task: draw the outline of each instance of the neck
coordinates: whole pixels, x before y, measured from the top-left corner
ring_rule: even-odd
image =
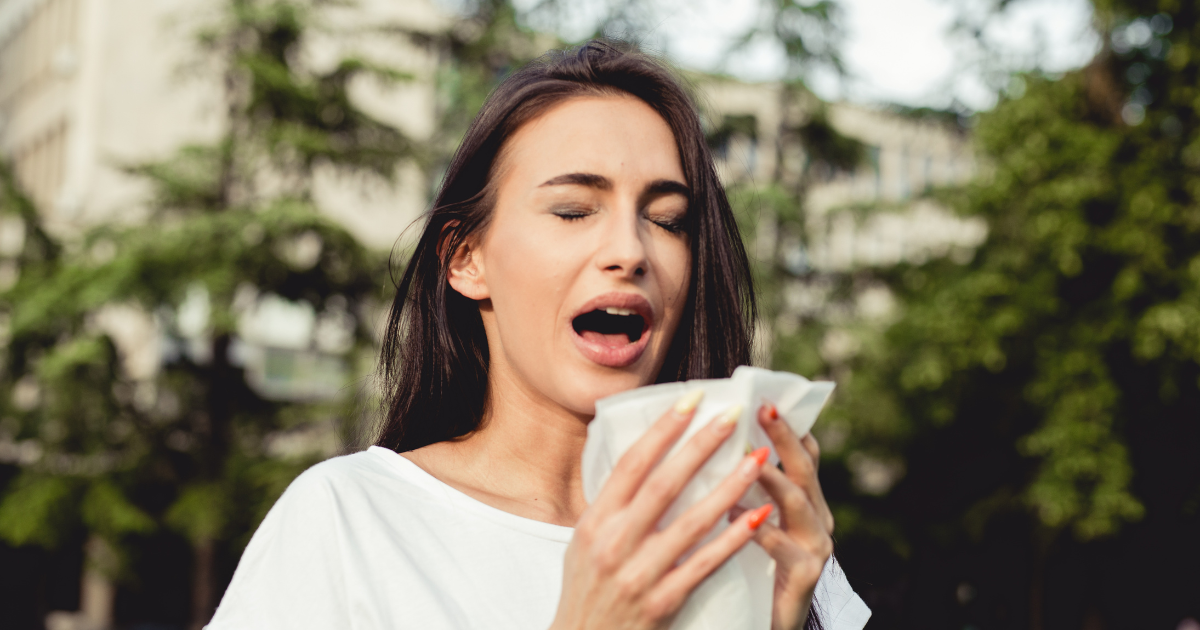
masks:
[[[432,474],[457,489],[489,505],[531,519],[572,527],[586,506],[582,488],[581,461],[590,416],[577,415],[530,390],[507,370],[492,369],[490,375],[488,408],[479,429],[461,440],[436,444],[404,454]]]

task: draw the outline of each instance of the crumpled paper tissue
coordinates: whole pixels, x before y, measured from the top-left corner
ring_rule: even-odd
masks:
[[[734,432],[700,469],[659,522],[659,529],[666,527],[692,505],[710,494],[750,451],[773,444],[757,421],[757,409],[766,401],[775,404],[780,415],[799,436],[808,432],[835,387],[832,382],[814,382],[794,374],[742,366],[728,379],[695,380],[642,387],[601,399],[596,404],[596,415],[589,425],[582,463],[582,479],[587,502],[593,503],[618,460],[682,395],[698,388],[706,392],[687,430],[668,454],[668,458],[717,415],[739,403],[743,409]],[[770,629],[775,563],[759,546],[752,543],[743,548],[698,586],[673,623],[672,630],[766,630]],[[772,501],[756,482],[739,502],[739,506],[750,510]],[[722,518],[700,545],[718,535],[729,523]],[[772,448],[768,462],[776,466],[780,461]],[[769,518],[778,524],[778,509]]]

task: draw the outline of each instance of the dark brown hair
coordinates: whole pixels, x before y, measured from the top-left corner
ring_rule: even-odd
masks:
[[[381,371],[387,397],[387,414],[376,444],[401,452],[467,435],[478,428],[486,407],[489,351],[477,304],[449,287],[447,273],[451,257],[465,239],[487,227],[494,200],[494,168],[505,141],[524,124],[567,98],[600,94],[628,94],[643,100],[660,114],[672,130],[691,195],[685,228],[690,236],[692,267],[688,301],[657,382],[730,376],[735,367],[749,362],[756,309],[749,265],[726,194],[716,172],[695,104],[668,69],[641,53],[603,41],[594,40],[574,49],[549,53],[505,79],[488,98],[453,157],[417,245],[397,289],[388,320],[381,356]],[[815,598],[804,629],[822,630]]]
[[[479,428],[487,400],[489,350],[477,303],[449,288],[447,272],[451,256],[467,238],[487,227],[494,200],[493,169],[505,141],[522,125],[568,98],[600,94],[629,94],[647,103],[661,115],[673,132],[691,196],[686,226],[692,250],[692,272],[687,305],[657,381],[728,377],[736,366],[749,362],[755,308],[748,262],[727,197],[716,173],[694,102],[665,67],[641,53],[602,41],[592,41],[572,50],[552,52],[507,77],[487,99],[452,159],[416,247],[399,284],[389,315],[381,357],[381,374],[386,393],[386,417],[375,444],[401,452],[464,436]]]

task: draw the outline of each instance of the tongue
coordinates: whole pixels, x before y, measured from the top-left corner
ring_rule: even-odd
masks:
[[[627,335],[623,333],[606,334],[590,330],[584,330],[579,332],[580,336],[584,338],[585,340],[612,348],[617,348],[625,346],[632,343]]]

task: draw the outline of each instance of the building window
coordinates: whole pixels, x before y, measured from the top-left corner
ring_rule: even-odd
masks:
[[[48,128],[47,132],[38,135],[18,148],[14,153],[13,160],[18,181],[43,214],[52,212],[56,205],[65,179],[68,126],[64,120]]]
[[[753,179],[757,166],[758,145],[757,140],[757,118],[752,114],[731,115],[723,116],[721,125],[707,134],[707,141],[718,164],[723,165],[732,180]]]
[[[13,30],[4,41],[0,41],[0,109],[10,109],[15,99],[27,92],[40,90],[57,75],[61,76],[72,70],[75,63],[75,43],[77,39],[78,0],[46,0],[38,5],[19,27]]]

